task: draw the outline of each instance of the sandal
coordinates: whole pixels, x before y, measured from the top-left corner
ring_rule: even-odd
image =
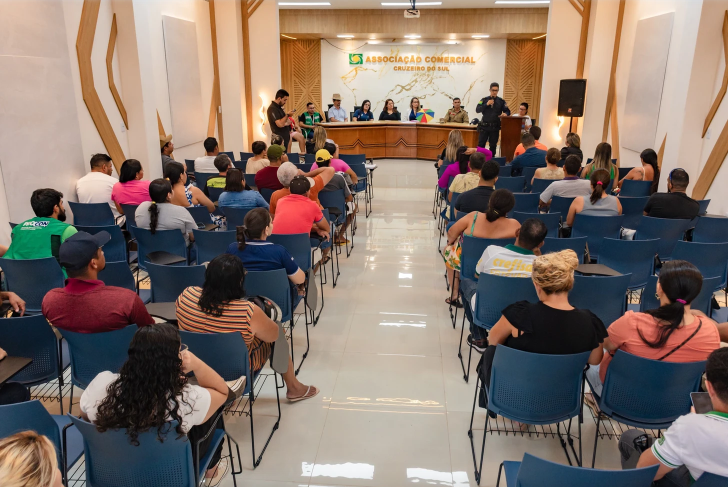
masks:
[[[453,307],[457,308],[461,308],[463,307],[459,300],[452,300],[452,298],[447,298],[445,301],[447,304]]]
[[[301,396],[293,398],[287,395],[287,399],[291,402],[296,402],[312,398],[316,396],[320,391],[314,386],[307,386],[306,392]]]

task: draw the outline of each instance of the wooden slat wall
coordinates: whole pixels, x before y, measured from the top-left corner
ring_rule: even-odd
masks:
[[[503,96],[511,110],[512,114],[516,115],[520,103],[527,102],[529,106],[529,115],[536,118],[539,112],[545,49],[545,40],[508,40],[506,50],[505,85],[502,89]],[[542,123],[538,119],[537,124]]]
[[[306,104],[310,101],[315,103],[318,111],[323,114],[321,84],[321,49],[319,40],[281,40],[281,68],[282,88],[289,92],[290,96],[287,108],[296,108],[299,115],[306,110]]]

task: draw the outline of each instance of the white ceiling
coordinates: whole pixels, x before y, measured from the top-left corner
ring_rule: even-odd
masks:
[[[378,9],[404,10],[408,7],[403,6],[385,7],[381,6],[381,1],[390,2],[406,2],[409,0],[276,0],[286,2],[309,1],[327,1],[331,3],[331,6],[280,6],[281,9]],[[548,8],[549,4],[495,4],[495,0],[436,0],[442,1],[442,5],[438,6],[430,6],[416,7],[423,10],[449,8]],[[433,0],[421,0],[424,2]]]

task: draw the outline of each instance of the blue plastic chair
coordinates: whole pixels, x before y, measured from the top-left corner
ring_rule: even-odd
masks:
[[[575,198],[567,197],[556,196],[552,196],[551,203],[549,209],[549,213],[560,213],[564,220],[568,214],[569,209],[572,203]]]
[[[127,261],[128,257],[126,241],[121,230],[117,225],[99,226],[86,226],[76,225],[76,230],[86,232],[90,234],[96,234],[102,231],[109,232],[111,239],[103,248],[105,259],[109,261]]]
[[[710,278],[703,278],[703,284],[700,292],[691,304],[691,309],[696,309],[703,312],[710,317],[712,314],[712,300],[714,293],[716,287],[720,281],[721,277],[712,277]],[[640,312],[660,308],[660,302],[656,295],[656,285],[658,281],[658,276],[650,276],[646,286],[642,293],[641,300],[639,307]]]
[[[248,159],[244,159],[240,161],[233,160],[233,166],[237,169],[241,170],[244,174],[247,167],[247,165]]]
[[[535,178],[531,187],[531,193],[540,193],[544,191],[548,186],[558,180],[548,179],[543,179]]]
[[[493,157],[492,160],[497,163],[502,167],[506,165],[507,162],[505,157]]]
[[[631,229],[636,229],[643,215],[644,208],[649,198],[650,197],[627,197],[620,194],[619,201],[622,207],[622,213],[625,218],[622,224],[624,228]]]
[[[515,205],[512,212],[519,212],[534,213],[538,212],[539,205],[540,193],[514,193],[515,201]]]
[[[153,235],[150,230],[137,227],[132,227],[138,243],[138,264],[141,269],[146,270],[146,264],[151,261],[159,263],[156,257],[161,256],[164,263],[168,265],[187,265],[189,262],[189,255],[186,243],[182,234],[179,230],[157,230]],[[149,254],[153,254],[151,260]]]
[[[136,239],[132,231],[132,227],[137,227],[136,223],[135,216],[138,205],[134,205],[120,204],[122,209],[126,220],[126,227],[130,234],[133,239]]]
[[[67,201],[73,214],[74,226],[78,225],[91,226],[106,226],[115,224],[115,218],[108,203],[80,203]]]
[[[247,172],[244,176],[246,185],[250,188],[256,188],[255,179],[255,174],[247,174]]]
[[[197,262],[201,264],[210,261],[217,256],[225,253],[231,243],[236,243],[236,230],[211,232],[198,230],[193,230],[193,233],[197,250]]]
[[[206,267],[202,265],[182,266],[174,266],[156,265],[148,262],[147,267],[147,271],[151,280],[151,292],[152,302],[175,302],[180,295],[187,287],[194,286],[201,286],[204,284]]]
[[[195,160],[193,159],[185,159],[186,170],[187,174],[194,174],[194,164]]]
[[[267,241],[283,246],[289,253],[302,271],[306,272],[312,267],[312,258],[310,244],[309,234],[274,234],[267,237]]]
[[[495,185],[495,189],[507,189],[514,193],[523,193],[524,191],[525,178],[522,175],[517,177],[500,177],[496,180]]]
[[[210,199],[213,203],[218,201],[220,196],[224,191],[224,188],[218,188],[208,187],[208,194]]]
[[[499,470],[497,487],[500,485],[501,473],[505,474],[505,480],[507,487],[553,487],[576,486],[603,487],[650,487],[658,469],[658,465],[639,469],[617,470],[608,470],[590,469],[564,465],[541,459],[525,452],[523,462],[511,461],[504,461]]]
[[[509,165],[501,165],[499,172],[499,178],[508,178],[512,177],[512,167]]]
[[[702,216],[707,214],[708,207],[711,200],[710,199],[706,199],[704,200],[698,200],[699,206],[699,215]]]
[[[514,243],[516,239],[492,239],[480,238],[467,235],[464,235],[462,246],[461,263],[461,268],[460,272],[461,278],[475,279],[475,271],[477,263],[486,247],[493,245],[503,246]]]
[[[628,289],[633,290],[643,288],[647,283],[647,278],[654,273],[654,259],[658,251],[659,239],[643,240],[625,240],[605,238],[602,243],[597,263],[602,264],[622,274],[632,274]]]
[[[535,425],[550,425],[572,420],[577,417],[578,435],[581,439],[581,415],[583,395],[583,374],[590,352],[565,355],[550,355],[525,352],[498,344],[493,360],[489,387],[481,386],[487,398],[487,411],[497,414],[513,421]],[[480,482],[490,414],[486,414],[483,440],[481,450],[480,465],[475,465],[475,481]],[[468,433],[474,453],[473,422],[481,375],[478,375],[469,432]],[[577,464],[581,466],[581,456],[574,451]],[[565,449],[570,464],[569,451]],[[563,443],[563,438],[559,431],[558,435]],[[475,464],[475,453],[473,459]]]
[[[579,260],[582,263],[585,259],[585,253],[587,242],[587,237],[557,238],[553,238],[547,236],[544,241],[544,245],[542,246],[541,251],[544,255],[546,253],[557,252],[568,249],[572,250],[576,253]]]
[[[634,167],[619,167],[618,170],[618,180],[622,180]]]
[[[334,226],[339,227],[347,221],[348,212],[343,189],[333,191],[323,191],[319,192],[318,196],[320,204],[325,208],[336,208],[340,213],[333,222]],[[353,225],[349,225],[348,228],[351,234],[350,243],[351,241],[351,249],[348,243],[345,245],[347,258],[349,257],[354,247],[353,238]]]
[[[353,164],[362,163],[366,163],[366,154],[340,154],[340,158],[349,165]]]
[[[728,269],[728,240],[724,243],[710,243],[678,241],[672,254],[672,258],[676,260],[684,260],[689,262],[696,266],[704,277],[720,277],[720,282],[712,289],[716,291],[725,288],[727,283]]]
[[[313,163],[306,162],[304,163],[300,163],[296,164],[298,168],[302,170],[305,174],[306,173],[310,172],[312,167]]]
[[[205,225],[213,223],[211,216],[206,207],[202,206],[190,206],[186,208],[196,223]]]
[[[602,414],[598,415],[592,464],[592,468],[594,467],[599,436],[598,432],[603,415],[619,422],[633,427],[645,429],[667,429],[679,417],[689,413],[691,406],[690,393],[700,391],[700,385],[706,362],[679,363],[653,360],[635,356],[617,349],[607,371],[601,395],[597,401]]]
[[[78,461],[83,452],[83,442],[80,432],[75,428],[65,428],[72,423],[66,415],[51,415],[40,401],[34,400],[26,402],[8,405],[0,405],[0,438],[5,438],[16,433],[30,430],[47,437],[54,445],[57,455],[58,466],[62,473],[65,485],[68,470]]]
[[[569,294],[569,301],[575,308],[591,310],[603,323],[605,327],[609,326],[626,312],[626,294],[631,278],[631,273],[619,276],[587,276],[575,274],[573,288]]]
[[[620,196],[631,197],[649,197],[650,195],[651,188],[653,181],[624,180],[620,190]]]
[[[151,290],[147,289],[137,289],[134,277],[127,262],[123,261],[112,262],[107,260],[105,268],[99,272],[98,277],[105,285],[125,288],[137,293],[145,304],[151,301]]]
[[[529,167],[524,167],[522,171],[522,175],[525,179],[525,192],[532,192],[532,187],[531,182],[535,175],[535,173],[538,167],[532,166],[527,166]]]
[[[261,196],[263,197],[266,202],[270,204],[271,197],[274,192],[274,190],[269,188],[261,188],[260,191]]]
[[[195,171],[194,174],[195,179],[196,183],[196,186],[201,189],[205,186],[208,179],[209,178],[214,176],[218,176],[218,173],[204,173]]]
[[[254,153],[250,152],[246,152],[240,151],[240,161],[245,162],[250,158],[254,157]]]
[[[728,487],[728,477],[724,477],[709,473],[705,472],[699,478],[693,485],[692,487]]]
[[[220,207],[220,209],[226,217],[228,230],[231,231],[235,230],[239,226],[243,226],[245,216],[250,210],[254,209],[253,207],[247,208],[224,207]]]
[[[365,166],[363,163],[354,163],[349,165],[358,178],[358,182],[353,188],[354,193],[358,194],[363,192],[365,197],[365,218],[368,218],[372,210],[372,200],[371,189],[369,183],[369,175]]]
[[[225,151],[227,152],[220,151],[219,154],[224,154],[228,156],[231,161],[232,161],[235,159],[233,151]]]
[[[315,158],[315,154],[310,154],[306,153],[305,155],[304,153],[304,159],[305,163],[309,163],[312,164],[316,162]]]
[[[575,220],[572,230],[572,237],[577,237],[586,236],[591,259],[598,259],[599,253],[603,239],[608,238],[619,239],[624,215],[608,216],[598,216],[592,215],[576,214]]]
[[[26,314],[41,314],[41,307],[44,296],[52,289],[64,287],[65,278],[58,262],[53,256],[48,258],[19,260],[0,258],[0,267],[4,273],[7,290],[14,292],[26,302]]]
[[[714,217],[702,216],[697,219],[697,222],[693,231],[692,240],[693,242],[716,243],[728,242],[728,218],[722,217]]]
[[[58,380],[58,398],[61,414],[63,411],[62,392],[62,374],[70,362],[68,355],[63,356],[59,341],[43,315],[35,315],[0,319],[0,348],[4,349],[10,356],[17,356],[31,358],[33,362],[13,376],[12,380],[29,387],[47,383],[54,380]]]
[[[536,302],[539,300],[531,278],[503,276],[492,274],[481,274],[478,278],[475,307],[473,311],[473,320],[474,324],[488,330],[492,329],[502,315],[502,311],[508,306],[518,301]]]
[[[636,230],[634,237],[635,240],[642,240],[660,238],[658,253],[661,260],[670,260],[672,257],[672,253],[678,241],[683,239],[685,233],[691,225],[691,220],[683,219],[668,219],[642,216]]]
[[[513,211],[513,216],[517,221],[521,223],[530,218],[535,218],[542,221],[547,227],[547,234],[554,237],[558,236],[559,226],[561,215],[557,213],[550,213],[546,214],[530,212]]]

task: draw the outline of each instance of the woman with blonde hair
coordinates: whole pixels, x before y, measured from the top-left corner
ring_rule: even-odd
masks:
[[[334,143],[334,141],[327,138],[327,133],[325,128],[321,126],[315,126],[313,136],[314,146],[313,155],[320,150],[325,148],[325,144],[328,142],[330,143]],[[336,147],[336,151],[333,157],[335,158],[339,158],[339,147],[335,143]]]
[[[54,445],[48,438],[33,431],[24,431],[0,440],[0,485],[4,487],[63,487],[62,475],[59,469],[57,455]]]
[[[580,148],[580,137],[577,133],[568,132],[565,138],[565,146],[561,150],[561,159],[564,160],[570,155],[576,155],[581,160],[583,160],[583,154]]]
[[[597,170],[602,169],[608,171],[612,181],[618,175],[616,165],[612,163],[611,155],[612,153],[611,145],[607,142],[598,143],[592,162],[586,165],[582,173],[584,179],[589,179],[592,173]]]
[[[457,161],[457,151],[459,147],[465,146],[462,133],[459,129],[453,129],[449,134],[447,143],[440,156],[436,166],[441,167],[446,162],[446,166]]]

